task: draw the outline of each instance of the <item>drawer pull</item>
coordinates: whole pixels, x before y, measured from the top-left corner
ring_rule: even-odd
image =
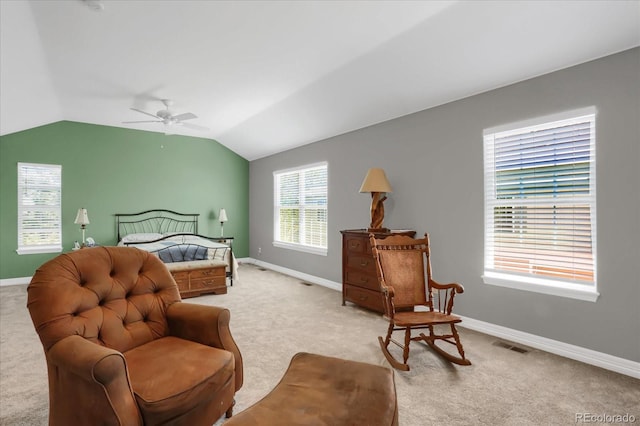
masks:
[[[360,277],[360,282],[365,283],[367,283],[369,280],[369,278],[365,277]]]
[[[362,261],[360,264],[360,266],[365,267],[369,265],[369,261]]]

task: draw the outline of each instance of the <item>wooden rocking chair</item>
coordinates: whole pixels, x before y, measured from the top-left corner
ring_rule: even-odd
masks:
[[[386,338],[378,337],[382,351],[389,362],[396,369],[408,371],[409,345],[411,341],[423,341],[437,353],[453,363],[470,366],[471,362],[465,356],[455,324],[461,322],[460,318],[451,314],[455,295],[464,292],[463,286],[456,283],[440,284],[432,280],[431,271],[429,237],[427,233],[423,239],[414,239],[407,236],[392,236],[382,239],[376,239],[374,234],[370,234],[370,240],[378,277],[385,299],[385,317],[390,321]],[[403,363],[397,361],[390,353],[388,347],[391,342],[403,349]],[[455,345],[460,356],[451,354],[435,344],[440,341]],[[398,330],[405,330],[404,344],[392,339],[392,333]],[[436,326],[450,325],[450,334],[436,334]],[[429,334],[422,333],[412,338],[413,329],[427,329]]]

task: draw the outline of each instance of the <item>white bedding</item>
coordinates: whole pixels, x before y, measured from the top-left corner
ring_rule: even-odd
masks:
[[[222,260],[226,262],[232,278],[236,280],[237,276],[238,263],[228,245],[216,242],[194,235],[178,235],[170,236],[160,241],[146,243],[143,241],[148,241],[149,234],[131,234],[126,236],[118,244],[118,246],[126,246],[135,247],[148,252],[155,252],[171,246],[182,244],[193,244],[206,247],[208,248],[208,259]],[[157,234],[157,238],[162,238],[162,234]]]

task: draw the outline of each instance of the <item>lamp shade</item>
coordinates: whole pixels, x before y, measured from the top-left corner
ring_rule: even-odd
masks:
[[[228,221],[228,216],[227,218],[226,210],[223,208],[221,208],[219,212],[219,220],[220,222],[224,222]]]
[[[386,177],[384,170],[380,168],[370,168],[368,171],[360,189],[359,193],[372,192],[381,192],[388,193],[393,191]]]
[[[78,209],[76,217],[74,222],[75,224],[86,225],[90,223],[88,216],[87,209],[85,208],[82,208]]]

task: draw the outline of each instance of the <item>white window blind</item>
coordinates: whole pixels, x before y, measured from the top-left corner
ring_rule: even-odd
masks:
[[[515,287],[523,283],[582,290],[591,288],[595,293],[596,275],[595,226],[596,222],[595,173],[595,108],[577,111],[570,117],[503,131],[485,131],[484,139],[485,187],[485,281],[495,278],[512,281]]]
[[[61,227],[61,165],[18,163],[17,175],[18,179],[18,247],[17,251],[19,254],[60,252],[62,248]]]
[[[291,248],[326,255],[327,243],[327,163],[322,163],[289,170],[274,172],[275,204],[274,245],[287,248]]]

